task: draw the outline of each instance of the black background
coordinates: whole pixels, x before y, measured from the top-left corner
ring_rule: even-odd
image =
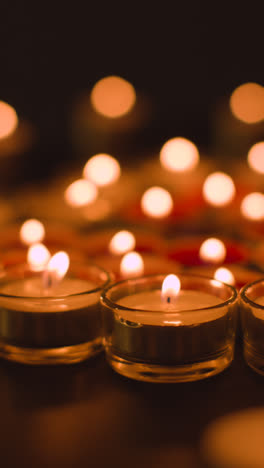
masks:
[[[121,7],[113,3],[69,2],[26,2],[6,3],[2,10],[0,21],[0,42],[1,46],[0,65],[0,98],[12,104],[20,116],[33,122],[39,133],[39,160],[45,159],[46,166],[51,166],[61,158],[70,160],[73,156],[69,134],[69,125],[71,112],[74,101],[80,92],[90,89],[98,79],[111,74],[120,75],[133,83],[137,90],[148,96],[153,102],[152,134],[156,139],[155,143],[163,143],[166,138],[179,135],[186,136],[206,147],[210,147],[211,123],[220,99],[228,96],[236,86],[247,81],[263,82],[263,22],[262,9],[254,8],[254,2],[237,3],[187,2],[175,2],[170,6],[160,2],[141,5],[123,3]]]

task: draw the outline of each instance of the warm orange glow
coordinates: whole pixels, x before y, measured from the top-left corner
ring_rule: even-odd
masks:
[[[214,276],[215,279],[231,285],[233,285],[235,284],[235,280],[234,276],[230,270],[226,268],[222,267],[220,267],[215,271]]]
[[[222,172],[216,172],[209,175],[206,179],[203,186],[203,195],[206,201],[210,204],[216,206],[224,206],[231,202],[235,195],[235,186],[233,181],[231,177],[226,174]]]
[[[106,154],[97,154],[89,159],[85,166],[84,165],[83,175],[85,178],[90,180],[94,183],[99,186],[103,186],[111,184],[117,181],[120,176],[121,171],[120,166],[117,160],[111,156]]]
[[[130,232],[125,230],[117,233],[113,236],[110,242],[109,247],[110,252],[115,255],[120,255],[132,250],[135,248],[136,242],[134,235]]]
[[[166,276],[162,284],[162,295],[164,299],[168,302],[169,302],[178,295],[181,287],[181,283],[179,277],[173,274],[169,274],[171,275]]]
[[[91,93],[91,101],[94,108],[99,114],[109,118],[118,118],[128,113],[134,105],[136,100],[136,95],[134,87],[129,82],[118,76],[110,76],[102,79],[96,83]]]
[[[252,146],[248,154],[248,163],[251,169],[262,174],[264,174],[264,142],[258,142]]]
[[[125,254],[121,261],[120,266],[120,272],[122,276],[122,277],[127,278],[139,276],[143,274],[144,272],[144,263],[142,258],[141,255],[136,252],[128,252],[130,253]]]
[[[263,194],[258,192],[253,192],[255,193],[247,194],[242,201],[240,209],[243,216],[248,219],[251,220],[259,221],[264,219],[264,196]]]
[[[205,262],[215,263],[219,263],[223,262],[226,256],[226,249],[224,244],[221,240],[214,238],[209,238],[203,242],[200,248],[199,253],[200,258]]]
[[[173,208],[173,201],[170,193],[166,190],[160,187],[152,187],[145,192],[142,197],[141,202],[141,206],[142,210],[147,216],[157,218],[161,218],[165,217],[169,215]]]
[[[264,118],[264,91],[263,87],[256,83],[249,82],[241,85],[235,89],[231,96],[230,100],[230,104],[231,110],[234,116],[240,120],[246,123],[251,124],[259,122]]]
[[[25,221],[21,227],[20,230],[20,238],[23,243],[27,245],[30,245],[35,243],[40,242],[44,239],[45,234],[45,230],[43,224],[39,221],[35,219],[30,219],[26,221]]]
[[[50,259],[45,269],[43,276],[43,282],[44,288],[50,288],[55,286],[63,279],[67,272],[69,267],[70,262],[68,254],[64,251],[60,251],[53,255]]]
[[[97,197],[98,193],[97,188],[93,183],[87,180],[83,179],[78,179],[68,186],[64,194],[66,202],[70,205],[74,207],[79,207],[87,205],[95,201]]]
[[[14,132],[17,127],[18,123],[18,118],[15,109],[5,102],[4,101],[0,101],[0,139],[8,137],[10,135]]]
[[[50,253],[48,249],[42,244],[40,243],[36,243],[29,247],[29,249],[27,255],[27,261],[31,269],[35,271],[40,271],[44,269],[48,262],[50,258]]]
[[[182,172],[191,170],[195,168],[199,162],[199,153],[197,147],[190,141],[184,138],[177,137],[169,140],[165,143],[161,149],[160,156],[160,160],[163,167],[168,170],[175,172]]]

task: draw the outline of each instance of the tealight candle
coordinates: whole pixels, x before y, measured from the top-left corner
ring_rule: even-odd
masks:
[[[247,363],[252,369],[261,374],[264,375],[264,280],[261,279],[245,286],[240,293],[241,317],[244,347],[244,356]]]
[[[19,265],[14,268],[5,269],[1,274],[0,283],[0,355],[7,359],[30,364],[50,364],[79,362],[98,352],[102,349],[102,337],[99,304],[99,298],[102,288],[109,282],[109,275],[102,269],[94,265],[71,263],[66,276],[60,279],[65,272],[59,266],[54,265],[54,256],[49,261],[45,271],[36,271],[25,265]]]
[[[156,275],[122,281],[107,288],[101,298],[103,310],[104,332],[107,359],[114,370],[125,376],[139,380],[167,382],[187,381],[198,380],[219,373],[230,364],[233,358],[235,327],[235,307],[237,294],[234,288],[216,280],[192,275],[179,274],[175,276]]]

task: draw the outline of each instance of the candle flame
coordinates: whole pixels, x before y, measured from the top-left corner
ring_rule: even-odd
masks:
[[[40,271],[44,269],[48,262],[50,258],[50,253],[48,249],[44,245],[40,243],[36,243],[29,247],[27,255],[27,261],[31,269],[35,271]]]
[[[120,176],[121,171],[120,166],[117,160],[113,157],[107,154],[97,154],[89,159],[85,165],[83,171],[83,176],[88,179],[94,183],[98,186],[103,186],[107,185],[112,184],[117,181]]]
[[[230,203],[233,199],[235,195],[235,186],[233,181],[231,177],[226,174],[222,172],[216,172],[209,175],[206,179],[203,186],[203,195],[206,201],[210,204],[214,206],[224,206]]]
[[[147,216],[155,218],[163,218],[169,215],[173,208],[173,201],[170,193],[166,190],[160,187],[150,187],[143,195],[141,201],[141,206],[142,210]]]
[[[263,194],[258,192],[254,192],[249,194],[242,200],[240,209],[243,216],[247,219],[254,221],[260,221],[264,219],[264,196]]]
[[[169,303],[173,301],[176,298],[180,291],[181,285],[180,279],[176,275],[172,274],[166,276],[162,284],[162,297]]]
[[[124,254],[129,251],[134,249],[136,244],[136,241],[134,236],[131,232],[125,230],[121,231],[120,231],[114,235],[110,241],[109,245],[109,249],[111,253],[117,255]]]
[[[161,149],[160,156],[160,161],[162,166],[166,169],[175,172],[182,172],[191,170],[195,168],[199,162],[199,153],[197,147],[190,141],[184,138],[179,137],[168,140]]]
[[[16,129],[18,125],[18,118],[15,109],[4,101],[0,101],[0,139],[5,138],[6,138],[12,134]]]
[[[93,88],[91,94],[91,103],[97,113],[109,118],[118,118],[123,116],[129,112],[133,107],[136,101],[136,95],[134,87],[129,82],[122,78],[117,76],[108,76],[98,81]]]
[[[56,286],[57,283],[61,281],[66,274],[68,270],[70,261],[67,252],[61,251],[53,255],[50,259],[45,269],[43,276],[44,288],[50,288]]]
[[[142,257],[139,253],[135,252],[130,252],[126,254],[125,254],[120,263],[120,272],[122,276],[123,277],[127,278],[139,276],[143,274],[144,272],[144,263]]]
[[[22,224],[19,235],[21,240],[24,244],[29,245],[40,242],[44,239],[45,234],[45,230],[43,224],[39,221],[35,219],[29,219]]]
[[[199,253],[200,258],[205,262],[216,263],[220,263],[225,260],[226,254],[226,249],[224,244],[221,240],[214,238],[209,238],[203,242],[200,248]]]
[[[231,96],[230,101],[230,107],[232,112],[235,117],[245,123],[249,124],[253,124],[261,121],[264,117],[264,88],[260,85],[256,83],[250,82],[241,85],[235,89]]]
[[[87,205],[93,203],[96,199],[98,194],[97,187],[91,182],[87,180],[83,179],[78,179],[68,186],[64,194],[66,202],[70,205],[74,207],[79,207]]]
[[[231,285],[234,285],[235,283],[235,279],[233,274],[228,268],[220,267],[215,271],[214,276],[215,279]]]

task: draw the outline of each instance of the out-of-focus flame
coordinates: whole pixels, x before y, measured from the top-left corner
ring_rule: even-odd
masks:
[[[139,253],[135,252],[130,252],[126,254],[125,254],[120,263],[120,270],[121,276],[125,278],[129,278],[139,276],[143,274],[144,272],[144,263],[142,257]]]
[[[89,159],[85,165],[83,171],[83,176],[87,179],[91,180],[95,184],[99,186],[103,186],[107,185],[112,184],[117,181],[120,176],[121,172],[120,166],[117,160],[111,156],[107,154],[97,154]]]
[[[91,94],[91,102],[97,113],[109,118],[118,118],[128,113],[134,106],[136,99],[136,93],[134,87],[129,82],[122,78],[117,76],[109,76],[98,81],[93,88]]]
[[[253,192],[244,197],[244,198],[241,203],[240,209],[243,216],[248,219],[251,220],[259,221],[264,219],[264,195],[261,193],[257,192]]]
[[[168,303],[171,303],[178,295],[180,291],[181,285],[180,279],[176,275],[172,274],[171,274],[167,276],[166,276],[162,284],[162,296],[164,300]]]
[[[18,118],[15,109],[4,101],[0,101],[0,139],[5,138],[9,136],[16,130],[18,123]]]
[[[203,186],[203,195],[206,201],[210,204],[216,206],[224,206],[228,204],[232,201],[234,197],[236,192],[234,183],[231,177],[224,173],[220,172],[216,172],[209,175],[206,179]]]
[[[136,244],[136,241],[134,236],[131,232],[123,230],[124,231],[120,231],[114,235],[110,241],[109,245],[109,249],[112,254],[117,255],[125,254],[125,253],[134,249]]]
[[[175,172],[182,172],[191,170],[195,168],[199,162],[199,153],[197,147],[190,141],[184,138],[177,137],[167,141],[161,149],[160,154],[160,161],[163,167],[168,170]]]
[[[223,262],[226,256],[226,249],[224,244],[221,240],[214,238],[210,238],[206,240],[202,243],[202,244],[199,251],[199,255],[202,261],[212,263],[219,263]]]
[[[70,205],[74,207],[79,207],[87,205],[94,202],[98,195],[98,191],[96,185],[89,181],[84,179],[78,179],[69,185],[66,190],[64,194],[66,202]]]
[[[44,270],[50,258],[50,253],[48,249],[44,245],[40,243],[36,243],[29,247],[27,255],[27,261],[31,269],[31,270],[38,271]]]
[[[155,186],[148,189],[143,195],[141,201],[141,206],[142,210],[147,216],[157,218],[162,218],[168,216],[171,212],[173,208],[173,201],[170,193],[166,190],[160,187]]]
[[[251,169],[262,174],[264,173],[264,142],[262,141],[257,143],[253,145],[249,151],[248,156],[248,163]]]
[[[63,279],[66,274],[68,270],[70,261],[67,252],[61,251],[53,255],[46,266],[45,270],[43,274],[43,278],[44,288],[50,288],[55,286]]]
[[[235,89],[231,96],[230,100],[230,104],[231,110],[234,116],[238,119],[246,123],[251,124],[259,122],[264,118],[264,88],[260,85],[256,83],[250,82],[241,85]]]
[[[233,274],[229,269],[224,267],[220,267],[215,271],[214,276],[215,279],[223,282],[227,284],[234,285],[235,283],[235,279]]]
[[[22,243],[29,245],[40,242],[44,239],[45,234],[45,230],[43,224],[39,221],[35,219],[29,219],[23,223],[20,229],[20,233],[19,233]]]

